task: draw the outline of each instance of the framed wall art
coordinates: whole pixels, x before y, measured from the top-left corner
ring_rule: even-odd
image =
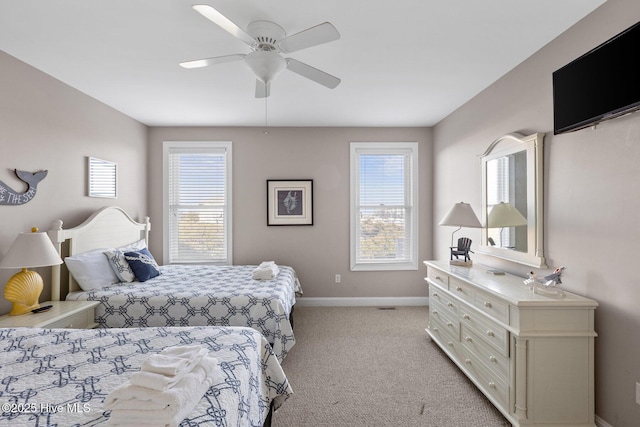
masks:
[[[88,171],[88,197],[113,198],[117,198],[117,164],[113,162],[92,157],[87,157]]]
[[[267,225],[271,226],[284,225],[313,225],[313,180],[267,180]]]

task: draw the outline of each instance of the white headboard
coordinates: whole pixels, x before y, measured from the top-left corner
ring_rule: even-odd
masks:
[[[95,212],[81,224],[76,227],[68,229],[62,229],[63,220],[53,220],[51,230],[47,233],[58,251],[62,256],[62,243],[68,240],[68,252],[69,256],[97,249],[119,247],[143,239],[148,243],[150,224],[149,218],[145,217],[143,223],[136,222],[121,208],[109,205]],[[60,291],[61,271],[59,265],[53,267],[52,276],[52,300],[56,301],[61,299]],[[69,273],[69,292],[80,290],[79,286]]]

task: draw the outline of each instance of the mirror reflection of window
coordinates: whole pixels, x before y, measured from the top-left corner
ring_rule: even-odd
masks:
[[[487,161],[486,165],[487,183],[487,210],[489,213],[494,206],[502,202],[513,204],[526,219],[527,212],[526,151],[516,153],[500,157]],[[525,252],[527,251],[527,226],[514,227],[492,228],[487,230],[487,240],[489,245]]]

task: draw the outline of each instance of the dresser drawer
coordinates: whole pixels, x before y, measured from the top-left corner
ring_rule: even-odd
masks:
[[[431,325],[437,328],[441,331],[448,334],[453,340],[460,341],[460,323],[456,317],[452,317],[442,305],[436,302],[435,302],[429,306],[430,314],[429,318]]]
[[[503,327],[487,318],[484,314],[479,313],[467,307],[461,307],[462,314],[461,317],[461,323],[474,332],[486,342],[490,346],[505,356],[509,357],[509,332]]]
[[[94,310],[88,310],[90,311],[81,312],[74,314],[50,323],[45,327],[49,328],[59,328],[82,329],[87,329],[93,327],[94,319]]]
[[[439,270],[432,267],[427,267],[427,279],[442,286],[446,289],[448,289],[449,281],[449,275]]]
[[[468,370],[471,375],[481,386],[484,391],[494,400],[497,405],[506,410],[509,406],[509,385],[494,373],[486,368],[476,355],[470,352],[464,345],[460,347],[460,355],[463,366]]]
[[[474,288],[473,286],[458,279],[453,277],[449,278],[449,289],[452,294],[468,302],[473,303],[474,297]]]
[[[455,360],[460,360],[461,356],[460,350],[461,346],[460,342],[452,337],[447,328],[442,326],[440,322],[436,319],[432,319],[428,328],[429,335],[443,350],[451,355]]]
[[[493,348],[487,344],[483,338],[479,336],[473,331],[464,325],[461,326],[461,341],[463,346],[467,348],[469,352],[473,354],[489,369],[499,377],[504,383],[509,383],[509,358],[506,356],[498,352]]]
[[[473,305],[483,312],[486,313],[495,319],[505,323],[505,324],[509,324],[509,303],[482,291],[476,290],[473,297]]]
[[[439,303],[453,316],[457,318],[459,313],[458,301],[446,292],[434,286],[431,286],[429,294],[430,300],[430,304],[433,302]]]

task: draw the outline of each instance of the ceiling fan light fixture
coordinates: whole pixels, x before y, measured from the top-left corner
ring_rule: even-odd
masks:
[[[269,51],[255,51],[246,55],[244,60],[248,67],[251,69],[258,79],[265,83],[269,83],[286,68],[287,64],[285,59],[277,53]]]

